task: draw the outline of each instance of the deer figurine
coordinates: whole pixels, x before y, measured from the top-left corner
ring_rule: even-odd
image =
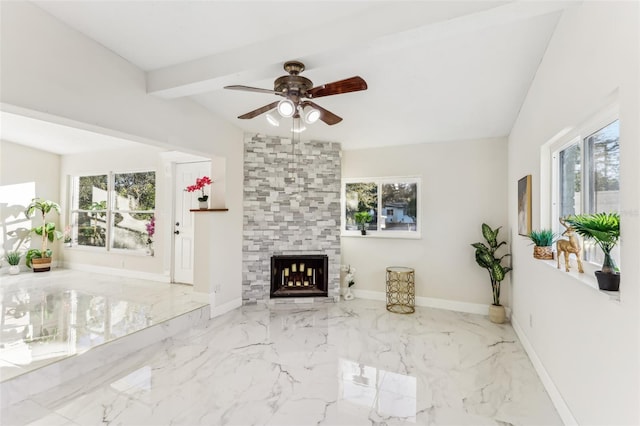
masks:
[[[557,268],[560,269],[560,257],[561,253],[564,253],[565,266],[566,272],[570,272],[569,255],[574,253],[576,256],[578,267],[578,273],[584,273],[581,257],[582,250],[575,230],[572,226],[566,224],[564,219],[560,218],[560,222],[566,229],[562,234],[562,236],[567,236],[569,240],[558,240],[556,244],[557,250]]]

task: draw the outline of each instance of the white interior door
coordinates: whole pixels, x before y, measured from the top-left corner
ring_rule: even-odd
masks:
[[[193,243],[194,231],[193,225],[194,215],[190,210],[198,207],[197,194],[189,193],[184,190],[187,186],[195,184],[196,178],[204,176],[211,176],[211,162],[181,163],[176,164],[175,171],[175,188],[174,192],[175,206],[174,239],[173,274],[173,281],[178,283],[189,284],[193,284],[193,267],[194,247]]]

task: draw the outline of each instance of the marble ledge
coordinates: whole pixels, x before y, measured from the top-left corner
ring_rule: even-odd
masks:
[[[118,338],[101,345],[96,346],[82,353],[67,357],[24,374],[13,377],[0,383],[0,412],[12,405],[28,399],[33,395],[45,392],[92,373],[98,367],[119,360],[124,360],[143,349],[177,335],[186,333],[190,330],[199,326],[206,326],[210,318],[210,305],[205,305],[185,313]]]

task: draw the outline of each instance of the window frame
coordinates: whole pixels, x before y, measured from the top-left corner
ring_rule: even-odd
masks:
[[[581,172],[580,182],[581,188],[580,213],[584,214],[595,213],[589,211],[589,203],[593,196],[590,192],[591,184],[590,168],[591,164],[587,147],[587,138],[615,122],[620,120],[618,103],[615,103],[604,108],[580,124],[565,131],[549,143],[549,150],[551,166],[551,188],[550,207],[551,229],[560,236],[564,231],[559,223],[560,215],[560,152],[568,148],[577,142],[580,146]],[[591,274],[601,268],[601,263],[588,259],[584,239],[582,239],[582,258],[584,262],[585,272]],[[619,266],[620,262],[619,256],[616,260]]]
[[[111,198],[109,194],[110,182],[110,172],[93,172],[74,175],[70,175],[70,193],[71,207],[69,210],[68,222],[71,227],[73,241],[75,241],[74,248],[82,248],[83,250],[100,251],[108,251],[110,238],[109,233],[111,228],[108,226],[109,216],[109,206]],[[83,209],[79,208],[79,186],[81,177],[94,177],[97,176],[107,176],[107,186],[106,209],[102,210],[97,210]],[[79,230],[78,225],[78,215],[83,213],[87,214],[104,212],[106,218],[105,223],[105,247],[86,245],[81,245],[77,243]]]
[[[72,208],[69,211],[69,215],[68,222],[71,226],[74,244],[72,248],[91,251],[110,252],[119,254],[136,255],[146,254],[146,248],[130,249],[113,247],[114,242],[115,214],[130,213],[151,214],[156,217],[157,204],[153,210],[142,210],[116,209],[115,197],[117,196],[115,190],[115,176],[121,174],[154,173],[155,177],[154,189],[156,202],[157,200],[157,170],[153,169],[141,169],[139,170],[130,170],[118,171],[78,173],[70,176],[70,196]],[[107,190],[106,209],[102,210],[88,210],[79,208],[79,185],[81,177],[96,176],[102,176],[107,175]],[[78,244],[78,225],[76,215],[82,213],[92,213],[95,212],[103,212],[105,215],[105,247]]]
[[[411,239],[421,239],[422,217],[422,188],[422,180],[421,176],[410,175],[410,176],[378,177],[348,178],[341,179],[341,219],[340,223],[341,235],[343,237],[380,238]],[[417,218],[416,230],[412,231],[383,231],[379,228],[383,220],[382,193],[382,184],[405,183],[416,184],[416,220]],[[346,230],[346,185],[354,183],[375,183],[377,187],[377,207],[378,217],[376,229],[367,229],[367,234],[363,236],[359,230]]]

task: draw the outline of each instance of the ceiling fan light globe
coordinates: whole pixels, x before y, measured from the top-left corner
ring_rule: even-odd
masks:
[[[317,122],[320,117],[320,111],[312,107],[308,106],[306,106],[303,111],[303,118],[305,123],[310,124]]]
[[[291,100],[287,99],[283,99],[285,100],[279,101],[277,109],[279,114],[283,117],[292,117],[295,113],[296,109],[294,104]]]
[[[269,113],[266,116],[268,123],[275,127],[279,127],[280,122],[273,114]]]

